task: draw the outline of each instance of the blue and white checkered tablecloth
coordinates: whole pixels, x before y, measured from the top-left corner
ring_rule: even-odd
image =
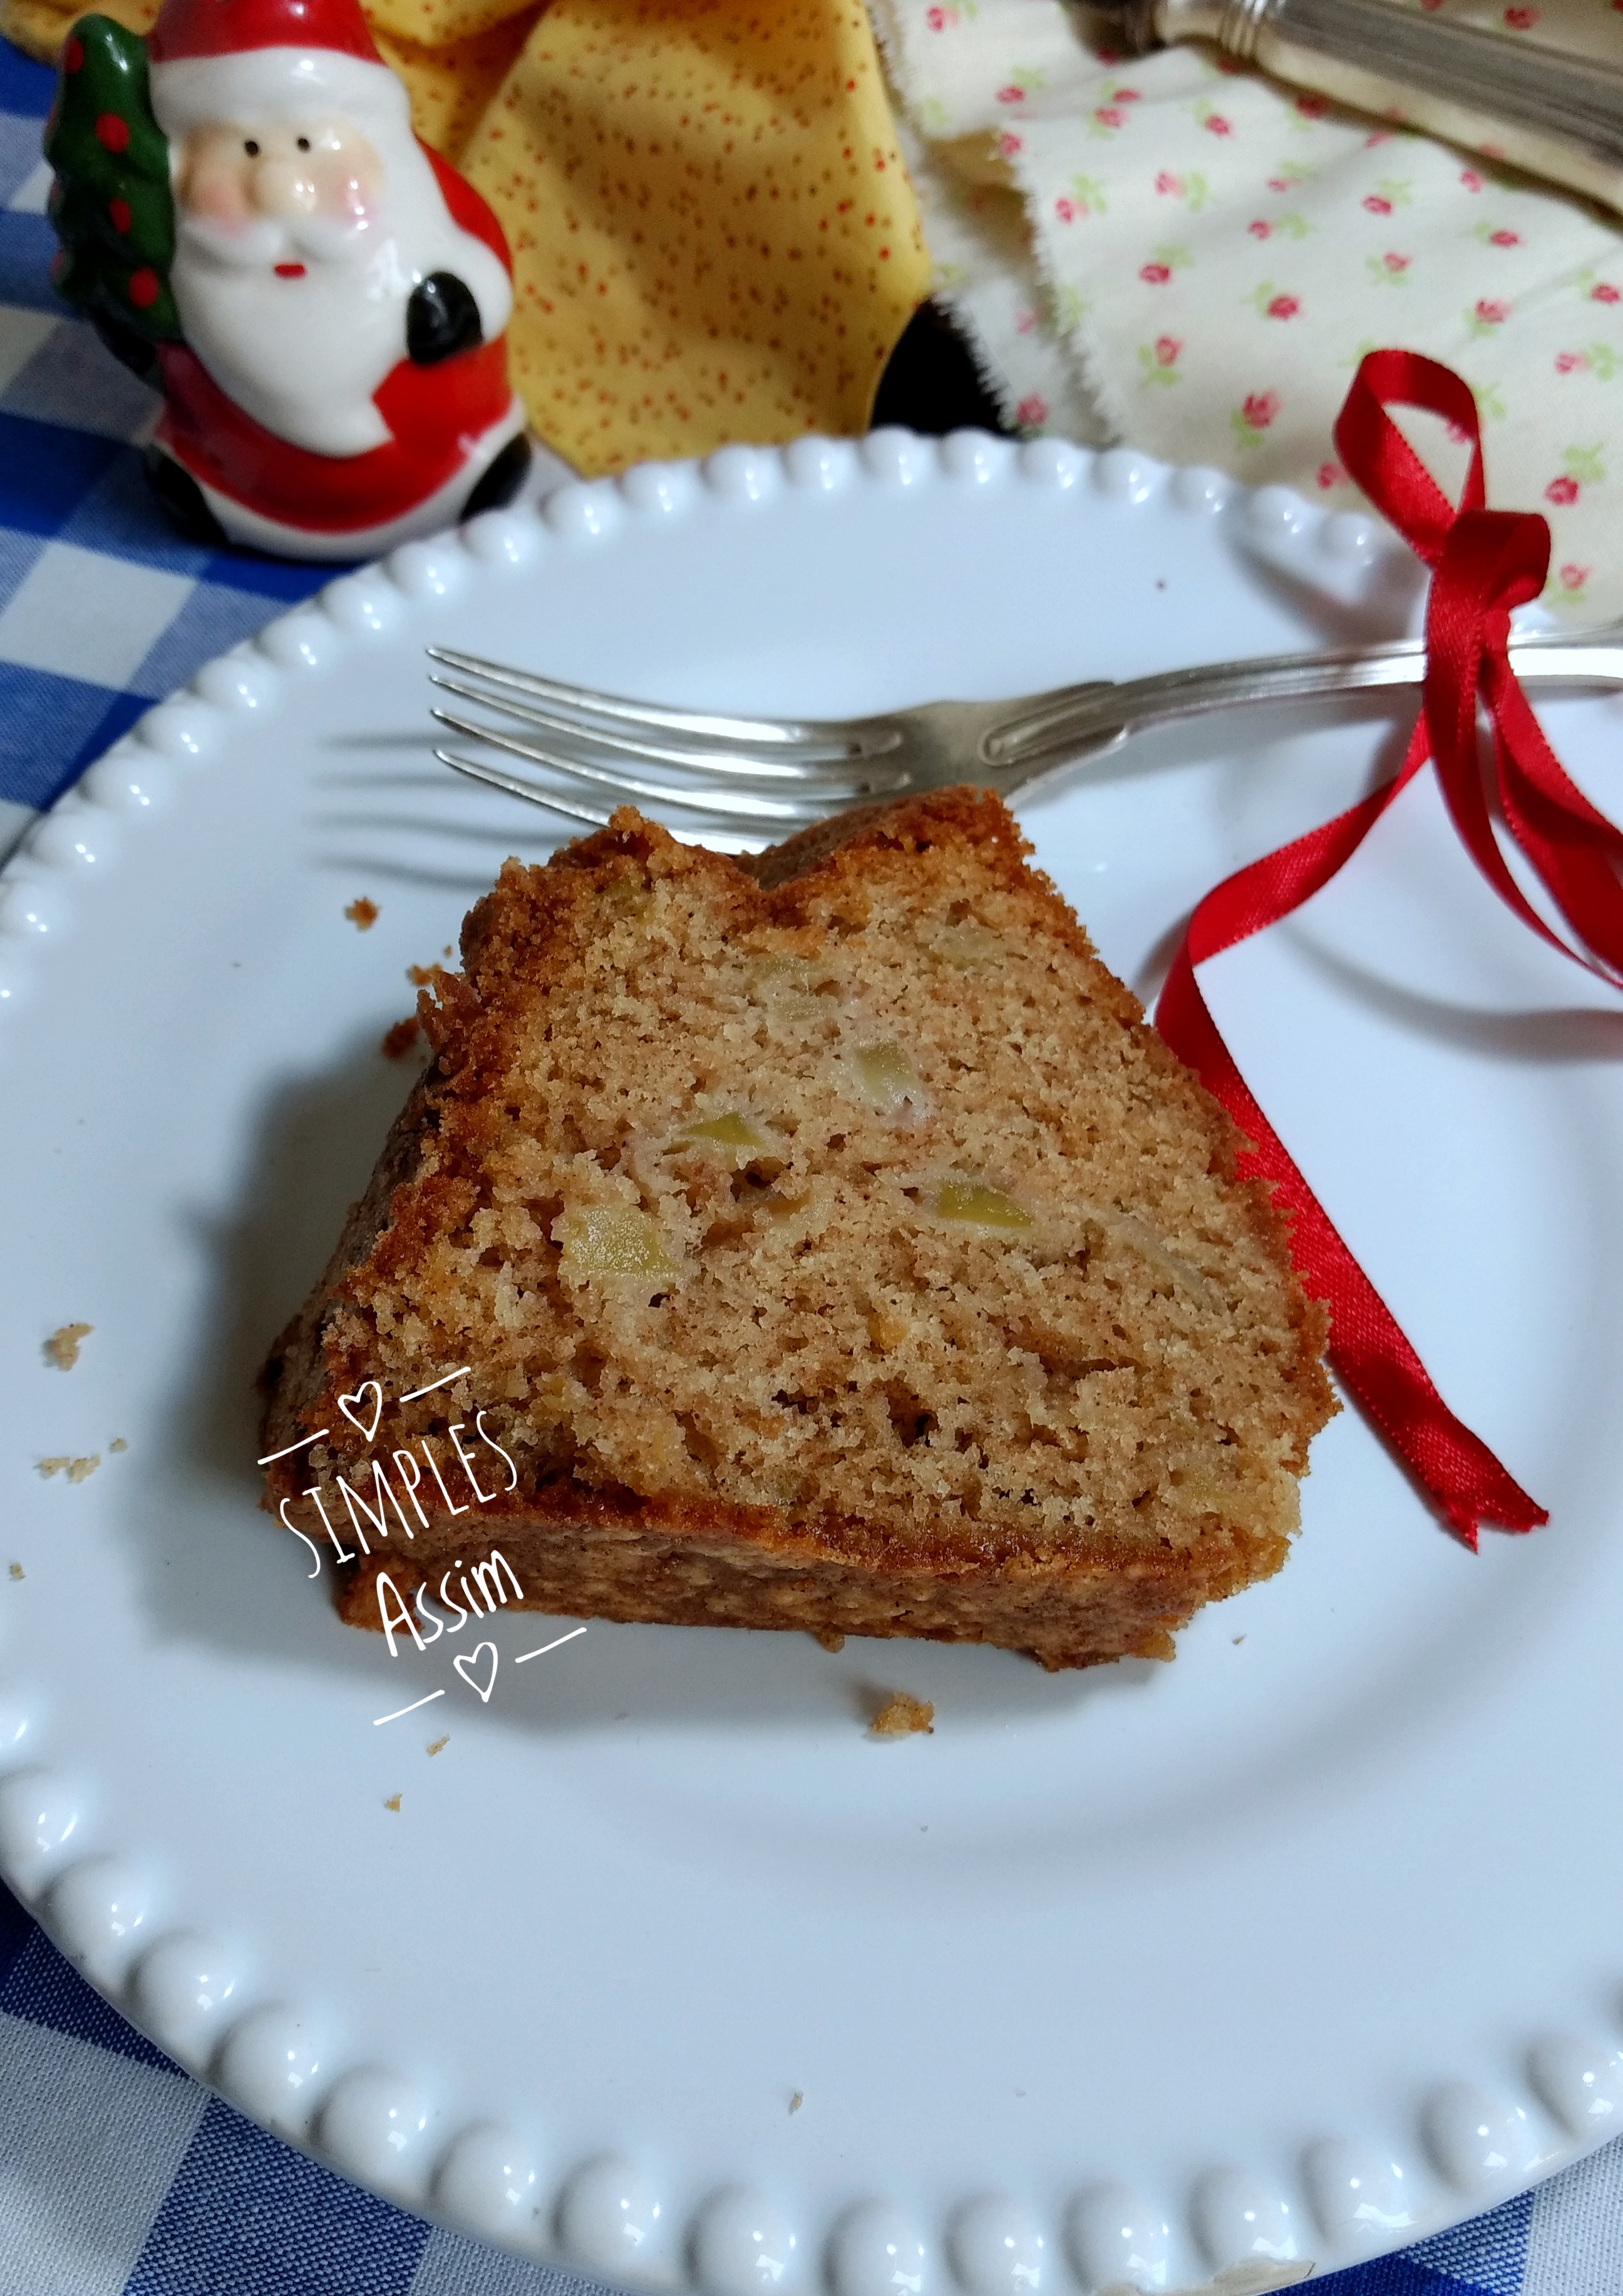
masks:
[[[589,2284],[507,2258],[371,2197],[258,2130],[163,2058],[77,1975],[17,1904],[0,1888],[0,2296],[594,2296]],[[53,298],[40,135],[52,77],[0,41],[0,852],[144,709],[201,665],[328,578],[329,574],[183,545],[165,526],[143,484],[139,448],[157,404]],[[1333,2296],[1623,2296],[1623,2139],[1583,2164],[1483,2218],[1400,2255],[1314,2283]]]

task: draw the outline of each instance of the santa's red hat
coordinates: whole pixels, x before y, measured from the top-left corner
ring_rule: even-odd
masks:
[[[147,37],[148,60],[155,65],[191,59],[213,58],[269,49],[319,50],[353,56],[375,64],[381,62],[357,0],[166,0]]]
[[[357,0],[166,0],[147,40],[153,111],[166,135],[179,140],[197,127],[279,118],[312,118],[328,112],[358,119],[374,137],[409,134],[409,101],[404,86],[378,53]]]

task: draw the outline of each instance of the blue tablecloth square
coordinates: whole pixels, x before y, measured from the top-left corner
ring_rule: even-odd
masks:
[[[348,2184],[251,2124],[214,2099],[209,2104],[127,2284],[127,2296],[406,2296],[430,2230],[425,2224]]]
[[[126,455],[139,473],[139,457],[127,447],[61,425],[43,423],[0,411],[0,471],[4,473],[3,523],[8,528],[49,536],[58,534],[119,455]]]
[[[0,2010],[184,2079],[179,2070],[152,2042],[129,2025],[87,1983],[37,1930],[24,1950],[14,1959],[0,1988]]]
[[[41,808],[50,804],[150,706],[149,698],[0,661],[0,800]]]
[[[51,104],[55,75],[50,67],[35,62],[5,40],[0,38],[0,111],[32,115],[42,121]]]

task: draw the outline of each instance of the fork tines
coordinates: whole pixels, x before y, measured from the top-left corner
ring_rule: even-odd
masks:
[[[432,675],[432,683],[445,693],[517,723],[523,734],[435,707],[433,718],[451,731],[562,778],[570,794],[461,754],[439,749],[435,756],[455,769],[581,823],[602,825],[609,813],[582,800],[581,785],[603,791],[611,804],[630,800],[726,822],[764,841],[850,806],[896,793],[907,784],[906,768],[881,762],[898,737],[881,721],[833,726],[812,721],[721,718],[601,693],[437,646],[430,657],[461,676]],[[633,770],[637,765],[666,770],[657,780]]]

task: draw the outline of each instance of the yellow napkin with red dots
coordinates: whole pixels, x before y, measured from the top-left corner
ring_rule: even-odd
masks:
[[[647,459],[701,454],[731,440],[778,444],[811,431],[851,435],[865,429],[875,390],[896,340],[930,286],[930,268],[862,0],[554,0],[544,10],[511,0],[362,0],[378,46],[410,89],[417,132],[468,175],[500,217],[514,257],[515,308],[508,336],[512,378],[542,440],[588,476]],[[32,53],[53,61],[70,22],[89,5],[144,32],[159,0],[0,0],[0,30]]]

